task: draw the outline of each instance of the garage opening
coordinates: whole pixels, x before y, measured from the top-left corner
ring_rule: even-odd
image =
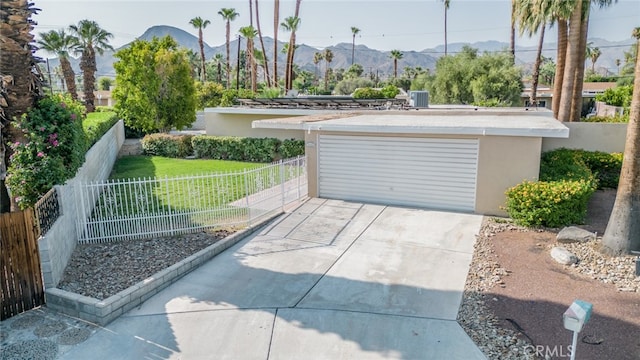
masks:
[[[320,135],[318,145],[319,197],[327,198],[448,210],[473,212],[475,208],[478,155],[478,139],[390,137],[332,135]]]

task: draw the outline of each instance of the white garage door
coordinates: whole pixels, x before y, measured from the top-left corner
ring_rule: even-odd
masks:
[[[474,211],[478,152],[478,139],[415,138],[321,135],[320,135],[319,140],[319,196],[325,198],[360,201],[394,205],[400,205],[466,211]]]

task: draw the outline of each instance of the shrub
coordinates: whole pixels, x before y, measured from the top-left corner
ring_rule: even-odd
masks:
[[[257,97],[261,98],[272,99],[280,97],[282,94],[282,92],[280,88],[275,87],[273,88],[264,88]]]
[[[616,153],[612,154],[582,150],[558,149],[543,154],[541,159],[540,182],[524,182],[506,191],[507,198],[506,211],[517,223],[527,226],[540,225],[554,227],[583,222],[588,202],[596,188],[617,188],[622,161],[622,154]]]
[[[394,85],[390,84],[385,86],[381,89],[381,92],[384,98],[394,99],[399,93],[401,91]]]
[[[588,200],[594,192],[593,184],[589,181],[580,180],[576,181],[524,182],[506,191],[507,201],[506,210],[516,223],[525,226],[539,226],[558,227],[570,224],[582,223],[586,214]]]
[[[282,142],[278,151],[282,159],[286,159],[296,157],[305,154],[305,144],[304,140],[287,139]]]
[[[8,171],[7,182],[12,195],[16,200],[21,209],[34,205],[36,201],[56,184],[62,184],[68,179],[73,177],[79,167],[83,164],[87,146],[87,141],[82,126],[82,115],[85,110],[81,103],[75,101],[67,94],[57,94],[43,98],[18,121],[13,124],[22,130],[25,136],[26,142],[10,144],[13,150]]]
[[[628,123],[629,121],[629,114],[624,114],[626,115],[604,116],[593,116],[588,118],[584,118],[580,121],[584,122],[588,122],[609,123]]]
[[[236,90],[234,89],[224,90],[220,103],[220,106],[224,107],[228,107],[239,104],[237,99],[241,98],[246,99],[253,99],[257,96],[251,90],[243,89]]]
[[[196,81],[195,84],[196,106],[197,109],[203,109],[207,107],[215,107],[219,106],[222,100],[223,95],[225,91],[224,87],[220,84],[213,82],[203,82]]]
[[[182,158],[192,154],[193,150],[191,143],[192,135],[173,135],[162,133],[158,133],[154,134],[146,135],[142,140],[141,144],[145,155],[151,155],[175,158]]]
[[[256,162],[270,162],[280,158],[287,158],[299,155],[304,154],[304,141],[291,139],[283,142],[275,138],[258,138],[224,137],[199,135],[192,138],[192,143],[195,156],[199,158],[206,158],[222,160],[247,161]]]
[[[374,89],[370,87],[365,87],[367,88],[359,88],[354,91],[352,95],[354,99],[379,99],[384,98],[384,96],[381,91]]]
[[[115,112],[108,112],[96,112],[88,114],[86,119],[83,122],[83,126],[87,139],[87,148],[89,148],[99,140],[108,131],[116,124],[119,119],[118,118]]]

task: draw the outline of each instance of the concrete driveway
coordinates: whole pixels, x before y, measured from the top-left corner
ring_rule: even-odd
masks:
[[[481,223],[481,216],[316,199],[312,199],[292,212],[284,215],[258,233],[242,241],[94,334],[91,338],[64,354],[65,359],[99,358],[104,359],[466,359],[484,359],[483,355],[455,320],[473,251],[473,244]]]

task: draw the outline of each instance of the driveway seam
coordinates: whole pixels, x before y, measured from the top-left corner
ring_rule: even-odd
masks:
[[[278,308],[275,308],[274,314],[271,331],[267,353],[266,360],[270,359],[272,343],[273,343],[273,337],[275,332],[275,328],[278,315]]]
[[[317,285],[335,265],[349,250],[362,235],[363,233],[367,231],[372,224],[376,221],[387,208],[385,205],[382,209],[367,225],[354,239],[345,249],[331,264],[325,271],[314,283],[305,293],[293,306],[295,309]],[[335,239],[339,236],[342,231],[344,231],[351,222],[364,207],[365,206],[361,206],[358,210],[336,236]]]

